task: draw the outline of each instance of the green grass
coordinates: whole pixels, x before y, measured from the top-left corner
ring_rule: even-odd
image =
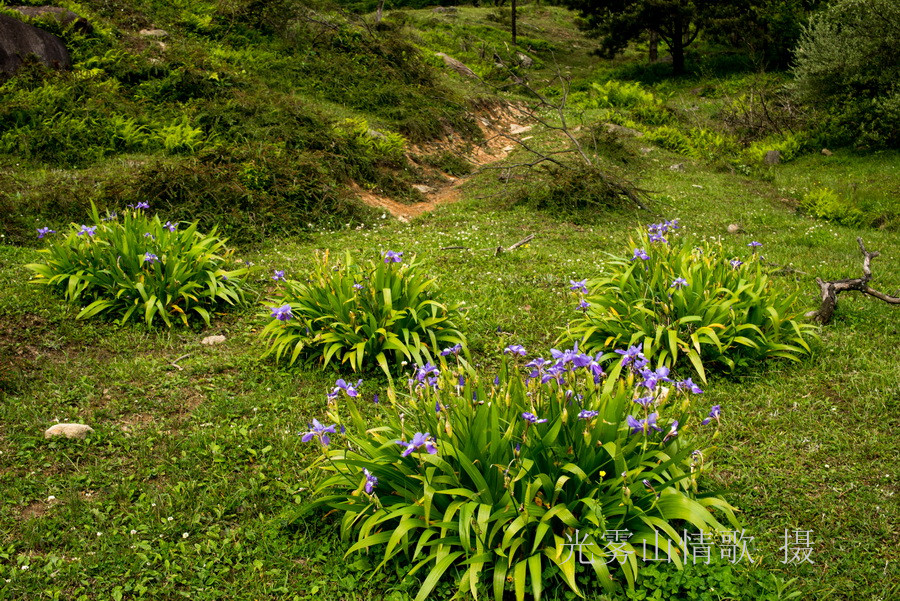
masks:
[[[416,584],[403,579],[403,566],[389,568],[371,577],[371,562],[342,560],[348,545],[337,539],[337,517],[324,515],[295,530],[282,527],[284,512],[307,499],[317,475],[305,471],[317,449],[299,441],[310,420],[325,413],[325,395],[337,374],[309,369],[284,370],[258,358],[264,350],[255,306],[216,320],[208,330],[151,330],[73,319],[79,310],[27,283],[26,264],[40,258],[34,248],[0,245],[0,518],[0,599],[373,599],[404,600],[415,594]],[[768,261],[787,268],[777,277],[812,310],[818,301],[814,278],[838,279],[862,273],[856,237],[883,254],[873,262],[874,287],[891,293],[900,288],[900,256],[895,231],[839,225],[798,213],[793,201],[806,187],[829,186],[838,192],[853,183],[887,203],[896,202],[896,153],[812,155],[748,177],[654,147],[644,157],[639,139],[626,141],[621,159],[604,159],[653,194],[655,214],[592,208],[569,214],[510,205],[510,188],[492,170],[476,174],[463,188],[463,200],[405,224],[366,216],[344,228],[308,227],[302,236],[267,231],[237,255],[262,267],[249,297],[260,300],[272,293],[271,269],[303,273],[316,249],[364,254],[388,249],[416,253],[427,271],[437,277],[447,299],[466,302],[468,339],[474,363],[490,374],[500,349],[515,342],[540,355],[554,347],[574,309],[568,280],[600,275],[604,259],[622,252],[631,226],[676,217],[695,235],[719,238],[737,257],[748,253],[747,242],[758,240]],[[815,357],[796,365],[776,362],[743,377],[711,379],[702,401],[722,405],[723,428],[712,456],[711,480],[742,513],[748,536],[755,536],[762,569],[786,580],[797,577],[802,599],[893,599],[900,595],[900,507],[895,473],[900,409],[900,355],[897,308],[854,293],[842,294],[834,322],[824,328]],[[813,531],[813,565],[782,565],[784,529]],[[86,441],[44,440],[42,431],[58,420],[87,423],[96,430]],[[49,189],[60,195],[66,175],[42,167]],[[521,239],[535,233],[532,243],[496,257],[493,249]],[[362,385],[364,399],[383,391],[386,381],[371,379]],[[203,336],[226,334],[224,345],[201,346]],[[551,145],[554,137],[533,131],[537,143]],[[434,599],[449,598],[451,587],[439,587]],[[728,224],[741,225],[741,233],[727,234]],[[474,250],[439,250],[446,246],[465,246]],[[684,172],[668,169],[684,162]]]

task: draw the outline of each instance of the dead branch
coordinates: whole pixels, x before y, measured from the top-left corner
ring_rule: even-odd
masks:
[[[863,278],[851,278],[833,281],[824,281],[820,278],[815,279],[820,288],[822,303],[818,310],[809,312],[806,316],[822,324],[826,324],[830,322],[836,309],[837,303],[837,295],[842,292],[853,290],[872,296],[890,304],[900,304],[900,297],[891,296],[873,289],[868,284],[872,277],[870,264],[872,260],[881,254],[877,251],[867,251],[861,238],[857,238],[858,245],[863,255]]]
[[[501,245],[496,247],[490,247],[478,249],[473,249],[463,246],[452,246],[442,247],[438,250],[442,251],[447,250],[461,250],[484,251],[491,250],[489,251],[494,251],[496,257],[505,252],[511,252],[533,240],[535,236],[534,234],[529,234],[528,236],[506,248]]]

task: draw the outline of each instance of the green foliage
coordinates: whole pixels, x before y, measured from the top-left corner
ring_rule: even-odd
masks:
[[[462,318],[458,305],[442,303],[434,280],[425,275],[414,259],[402,264],[389,261],[389,255],[382,261],[369,261],[364,264],[356,263],[348,251],[343,261],[331,264],[328,253],[317,257],[314,270],[306,280],[286,280],[284,290],[271,302],[278,306],[289,306],[291,318],[286,320],[272,319],[261,332],[269,347],[266,355],[272,354],[293,364],[302,358],[326,366],[333,360],[358,372],[377,365],[389,376],[403,362],[421,363],[432,359],[440,347],[466,343],[464,335],[460,330]]]
[[[648,130],[645,135],[648,140],[664,148],[683,155],[709,160],[716,160],[726,156],[735,155],[738,150],[737,142],[728,135],[705,128],[692,128],[686,132],[674,126],[663,125],[654,129]]]
[[[770,357],[780,357],[795,361],[810,352],[809,340],[813,337],[814,326],[796,322],[799,314],[794,307],[796,295],[783,292],[766,274],[755,253],[744,261],[727,258],[720,244],[687,239],[670,243],[652,242],[644,232],[630,241],[634,259],[613,259],[608,262],[608,275],[594,282],[584,300],[590,304],[583,317],[572,321],[566,334],[569,339],[576,340],[586,352],[608,351],[614,348],[637,345],[654,364],[678,368],[687,361],[704,381],[708,367],[723,368],[732,372]],[[637,250],[644,250],[647,259],[639,259]]]
[[[199,128],[195,128],[191,126],[187,117],[184,118],[164,127],[160,130],[159,135],[163,146],[168,153],[174,154],[184,152],[192,153],[203,143],[203,131]]]
[[[846,225],[857,226],[865,223],[866,217],[863,212],[847,199],[829,188],[815,188],[804,194],[800,202],[800,207],[807,212],[819,218],[840,222]]]
[[[35,272],[32,283],[48,286],[56,292],[62,293],[69,302],[83,305],[78,318],[87,318],[102,314],[113,315],[121,325],[132,319],[142,320],[149,326],[161,321],[170,328],[175,319],[187,325],[190,319],[198,316],[209,326],[212,311],[223,304],[236,305],[244,302],[244,284],[240,277],[248,273],[246,268],[226,269],[231,251],[225,248],[225,241],[215,237],[215,229],[208,235],[198,233],[196,222],[180,230],[178,224],[162,224],[158,216],[150,218],[139,209],[124,210],[121,220],[111,214],[102,220],[93,206],[93,226],[72,226],[46,249],[42,251],[47,257],[46,263],[28,264],[28,268]]]
[[[755,163],[762,163],[767,152],[771,150],[775,150],[779,152],[781,162],[788,162],[794,160],[810,148],[811,142],[808,135],[804,133],[788,133],[778,136],[774,136],[752,142],[744,151],[750,160]]]
[[[362,118],[349,118],[335,125],[335,137],[339,144],[348,147],[348,151],[372,161],[398,165],[403,163],[406,141],[402,136],[393,132],[384,133],[371,128],[366,120]]]
[[[443,151],[421,157],[421,160],[426,164],[453,176],[458,177],[470,174],[473,170],[472,163],[458,153],[447,151]]]
[[[891,0],[841,0],[812,18],[796,49],[794,71],[797,97],[812,108],[830,116],[829,127],[844,129],[852,138],[864,144],[879,147],[897,147],[900,142],[900,82],[900,64],[896,59],[896,49],[900,43],[900,4]]]
[[[686,562],[682,571],[670,565],[657,564],[646,567],[641,573],[641,578],[634,590],[625,591],[628,601],[661,601],[686,598],[698,601],[719,601],[723,599],[750,599],[764,601],[784,601],[800,598],[802,593],[795,586],[796,579],[785,581],[768,570],[755,567],[751,568],[740,562],[733,564],[717,557],[708,563],[700,562]]]
[[[662,101],[646,90],[638,82],[623,82],[615,80],[609,80],[601,84],[594,82],[590,84],[590,104],[585,108],[629,108],[639,106],[653,106],[662,104]]]
[[[667,557],[681,567],[681,528],[723,531],[723,518],[736,525],[733,508],[717,496],[698,492],[698,480],[703,471],[703,454],[696,454],[698,441],[683,433],[699,426],[689,393],[657,389],[653,410],[634,404],[633,375],[624,376],[617,365],[605,381],[592,366],[571,367],[576,351],[566,351],[570,357],[559,379],[524,378],[520,364],[505,357],[494,386],[479,378],[464,360],[419,368],[411,380],[408,394],[395,395],[392,389],[374,424],[365,418],[352,398],[333,400],[329,419],[346,428],[347,445],[330,445],[310,469],[332,473],[315,489],[319,497],[302,508],[298,519],[314,508],[325,506],[345,513],[340,525],[344,538],[356,539],[347,554],[383,548],[383,557],[375,572],[396,560],[424,579],[415,601],[424,601],[444,576],[455,581],[461,595],[492,591],[488,596],[501,601],[510,588],[520,600],[529,592],[538,600],[545,590],[562,584],[580,596],[578,548],[590,559],[595,577],[586,584],[613,591],[624,585],[632,588],[647,556]],[[627,421],[652,411],[665,431],[634,432]],[[603,535],[628,530],[620,552],[614,552]],[[377,478],[377,485],[366,491],[367,473]],[[580,403],[571,404],[573,390]],[[397,441],[418,445],[414,450]]]

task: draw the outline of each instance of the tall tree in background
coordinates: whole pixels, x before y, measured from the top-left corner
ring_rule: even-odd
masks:
[[[580,12],[585,19],[586,29],[601,38],[603,55],[612,56],[624,49],[629,43],[648,32],[656,34],[668,47],[672,56],[674,74],[682,74],[685,70],[685,48],[691,44],[719,6],[728,4],[731,0],[562,0],[565,5]]]

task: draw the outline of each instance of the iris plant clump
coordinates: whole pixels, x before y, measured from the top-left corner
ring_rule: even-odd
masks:
[[[375,551],[383,557],[380,567],[392,561],[423,578],[415,601],[427,600],[441,578],[455,582],[463,595],[487,591],[498,601],[512,591],[521,599],[528,590],[538,599],[544,587],[562,584],[580,595],[582,586],[599,586],[609,592],[633,585],[644,559],[668,560],[681,568],[686,544],[682,532],[721,532],[738,526],[733,508],[719,497],[701,491],[700,481],[708,451],[699,446],[719,433],[721,408],[694,407],[700,391],[690,380],[678,381],[666,368],[649,369],[647,358],[636,348],[622,349],[601,366],[598,358],[577,348],[551,351],[551,356],[530,358],[522,345],[510,345],[502,356],[498,375],[481,376],[458,352],[437,352],[438,363],[417,367],[409,374],[407,392],[387,391],[388,402],[374,403],[362,393],[353,396],[339,380],[334,389],[347,394],[329,395],[328,429],[316,421],[304,438],[312,442],[339,428],[346,432],[341,444],[318,445],[319,456],[307,472],[326,475],[316,487],[317,497],[298,512],[297,520],[322,507],[344,513],[342,534],[355,540],[347,554]],[[590,566],[581,564],[568,545],[576,535]],[[627,532],[624,542],[611,546],[608,539],[614,532]]]
[[[208,234],[198,232],[196,223],[181,226],[148,215],[149,203],[140,202],[119,214],[109,212],[102,220],[95,205],[91,207],[93,225],[71,225],[69,230],[51,238],[49,246],[43,250],[47,262],[27,265],[36,274],[31,282],[48,286],[82,308],[77,318],[85,318],[101,315],[113,316],[121,325],[133,319],[151,325],[161,322],[170,328],[176,320],[186,324],[198,317],[209,326],[213,312],[224,307],[244,303],[244,276],[249,269],[236,266],[230,258],[232,252],[216,234],[215,229]],[[39,239],[55,232],[47,228],[39,228]]]
[[[569,340],[578,341],[585,350],[609,357],[615,347],[628,347],[639,350],[652,365],[679,368],[688,363],[704,382],[709,367],[734,371],[758,361],[775,357],[797,360],[812,351],[809,344],[815,335],[813,326],[797,322],[802,312],[796,308],[796,294],[788,293],[768,277],[756,250],[763,245],[755,241],[749,244],[751,255],[740,258],[727,256],[719,243],[702,242],[688,237],[678,238],[679,223],[675,220],[652,225],[632,239],[620,258],[608,262],[606,277],[570,288],[577,297],[583,315],[570,322],[567,334]],[[627,367],[629,358],[626,354],[621,360]]]
[[[260,334],[268,344],[267,353],[293,364],[301,360],[326,366],[334,362],[358,372],[377,365],[389,376],[404,362],[420,364],[433,360],[440,350],[450,348],[455,355],[464,350],[465,338],[461,330],[462,316],[458,305],[442,302],[435,281],[424,275],[415,260],[398,251],[387,251],[378,259],[358,264],[348,252],[341,261],[332,262],[328,253],[317,256],[312,273],[300,280],[292,279],[279,269],[272,278],[280,287],[265,316],[268,322]]]

